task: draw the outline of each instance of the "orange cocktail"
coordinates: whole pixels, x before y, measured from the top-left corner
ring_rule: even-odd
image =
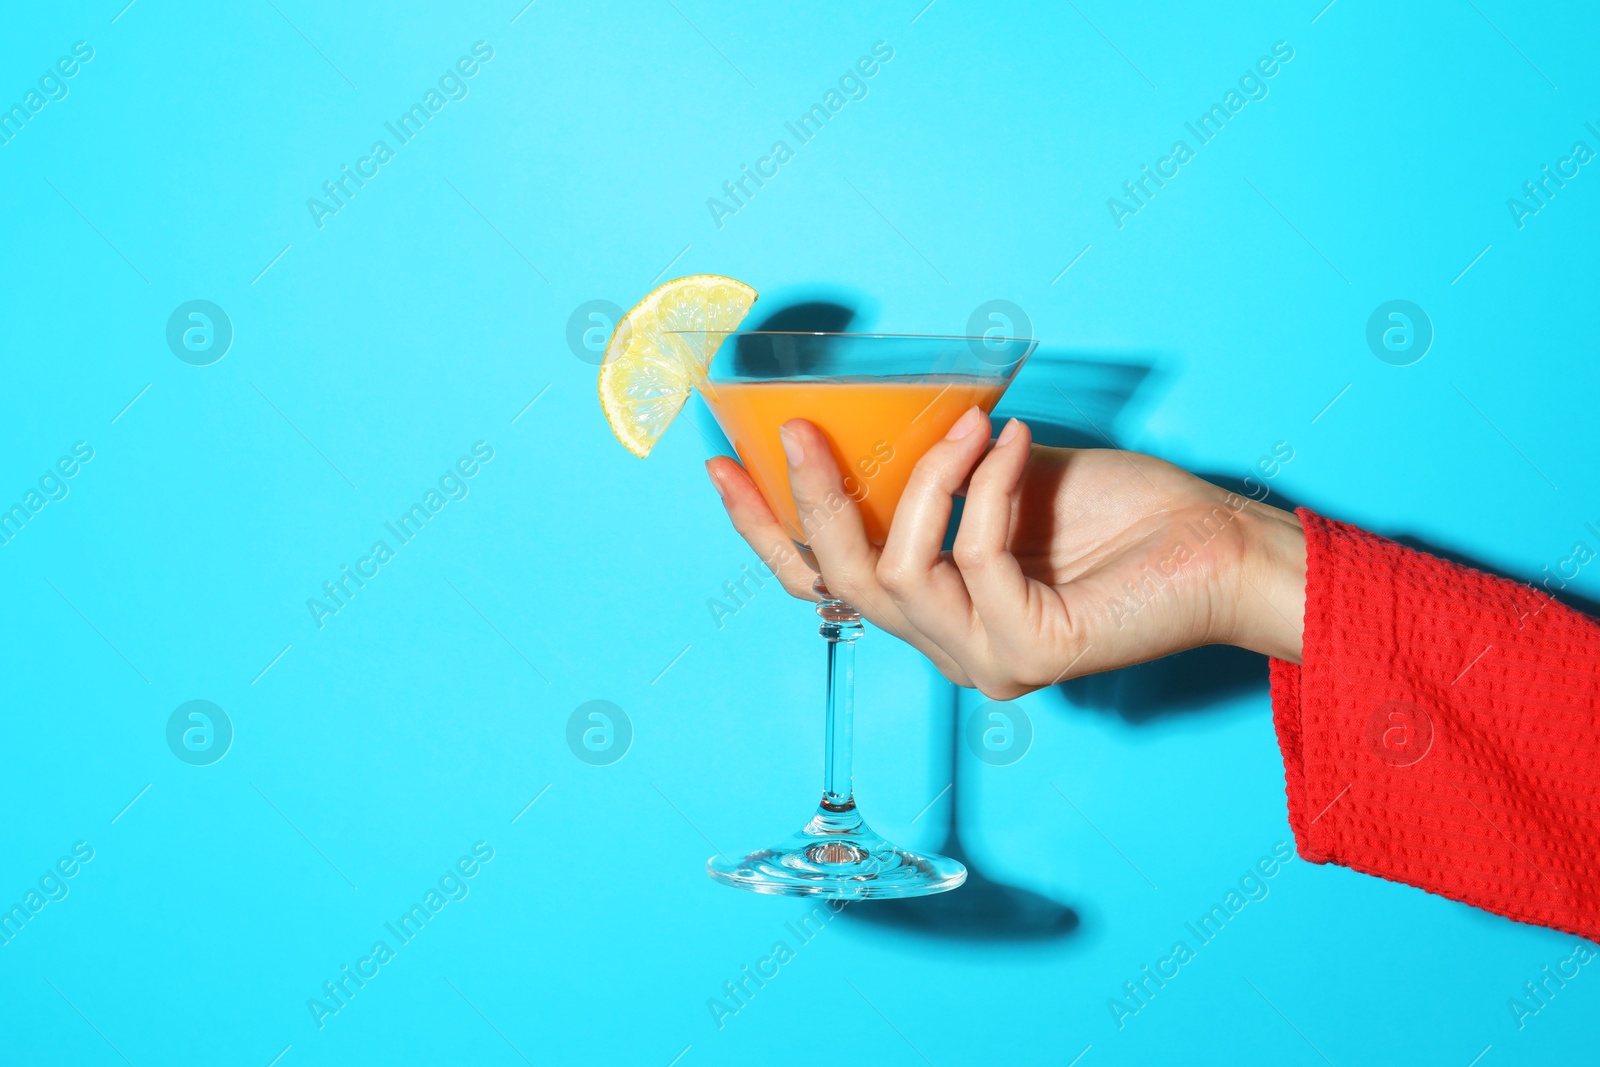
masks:
[[[777,429],[789,419],[804,418],[816,424],[828,438],[844,479],[845,489],[859,507],[869,540],[883,545],[895,509],[916,463],[973,404],[989,412],[1000,398],[1009,381],[960,374],[941,377],[877,377],[799,378],[701,383],[700,391],[750,474],[794,541],[805,544],[824,515],[807,516],[803,522],[790,492],[786,462]]]
[[[860,611],[831,592],[809,547],[827,522],[848,508],[844,499],[827,499],[800,515],[793,499],[779,429],[787,421],[805,418],[826,436],[843,477],[843,491],[856,501],[869,539],[882,545],[915,465],[972,405],[991,410],[1037,344],[1032,338],[931,336],[774,331],[704,330],[675,333],[680,351],[694,360],[662,360],[667,370],[686,361],[706,368],[696,385],[757,486],[815,573],[811,588],[827,653],[824,781],[821,801],[805,827],[774,845],[741,856],[720,854],[707,860],[707,873],[718,882],[755,892],[846,900],[907,898],[948,891],[964,883],[968,872],[959,858],[903,849],[870,828],[856,807],[851,780],[855,643],[864,632]],[[670,380],[655,393],[636,392],[641,406],[675,397]]]

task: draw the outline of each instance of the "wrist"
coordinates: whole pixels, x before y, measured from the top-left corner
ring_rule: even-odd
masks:
[[[1248,517],[1245,551],[1241,559],[1236,608],[1237,630],[1230,643],[1279,659],[1298,664],[1302,657],[1306,579],[1306,546],[1303,525],[1296,514],[1253,502],[1240,518]]]

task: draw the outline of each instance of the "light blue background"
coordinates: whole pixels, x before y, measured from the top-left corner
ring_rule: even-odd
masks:
[[[1012,767],[965,766],[963,829],[984,873],[1071,905],[1083,920],[1073,937],[1020,946],[913,936],[839,918],[719,1030],[705,1002],[767,952],[805,906],[716,887],[701,870],[710,850],[754,848],[797,826],[815,801],[820,768],[821,654],[807,609],[769,587],[718,630],[705,603],[750,561],[703,480],[707,441],[680,423],[645,463],[616,446],[594,402],[594,370],[566,346],[568,315],[592,298],[630,305],[659,278],[710,270],[749,280],[772,302],[819,291],[846,294],[881,328],[956,333],[985,299],[1017,301],[1049,347],[1154,363],[1154,373],[1108,431],[1121,442],[1198,468],[1241,475],[1279,440],[1296,451],[1273,485],[1308,506],[1387,534],[1413,534],[1525,578],[1564,558],[1600,513],[1593,453],[1595,261],[1600,179],[1590,165],[1519,231],[1505,203],[1600,121],[1592,13],[1582,6],[1476,2],[1194,5],[833,3],[786,11],[700,0],[583,5],[555,0],[391,6],[116,1],[8,8],[0,36],[0,101],[8,106],[79,39],[96,55],[1,153],[0,497],[9,506],[79,439],[96,455],[0,554],[6,654],[1,902],[17,901],[78,840],[96,855],[0,954],[0,1060],[80,1064],[619,1063],[693,1065],[854,1059],[906,1064],[1223,1062],[1497,1064],[1552,1060],[1590,1046],[1600,978],[1590,966],[1519,1032],[1506,1001],[1575,943],[1398,885],[1295,861],[1121,1031],[1106,1004],[1289,832],[1264,682],[1234,699],[1137,723],[1050,691],[1026,698],[1034,748]],[[946,693],[917,655],[874,633],[863,645],[856,783],[867,814],[891,838],[936,844]],[[424,532],[319,631],[304,604],[480,439],[496,454]],[[320,1031],[305,1004],[480,839],[496,853],[455,901]],[[1296,54],[1218,138],[1119,230],[1105,204],[1279,40]],[[305,203],[480,39],[495,57],[340,213],[316,228]],[[881,39],[895,58],[736,215],[715,227],[705,203]],[[1425,307],[1437,333],[1426,359],[1397,369],[1367,350],[1366,316],[1394,297]],[[565,747],[567,715],[587,699],[615,700],[637,731],[625,759],[594,768]],[[167,716],[191,698],[225,707],[237,733],[223,761],[192,768],[166,747]],[[236,333],[225,359],[194,368],[166,348],[167,315],[197,297],[225,307]]]

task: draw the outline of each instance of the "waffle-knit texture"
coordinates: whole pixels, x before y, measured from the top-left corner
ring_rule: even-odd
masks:
[[[1531,588],[1442,560],[1300,508],[1308,547],[1303,665],[1271,661],[1274,721],[1285,764],[1289,818],[1301,856],[1315,863],[1334,863],[1416,887],[1511,918],[1600,939],[1600,623]]]

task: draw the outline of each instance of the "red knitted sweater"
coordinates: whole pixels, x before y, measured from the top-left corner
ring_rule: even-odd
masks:
[[[1302,856],[1399,881],[1521,921],[1552,927],[1593,939],[1600,937],[1600,625],[1539,591],[1430,556],[1301,509],[1307,544],[1307,578],[1303,666],[1275,660],[1271,664],[1274,721],[1285,762],[1289,819]]]

